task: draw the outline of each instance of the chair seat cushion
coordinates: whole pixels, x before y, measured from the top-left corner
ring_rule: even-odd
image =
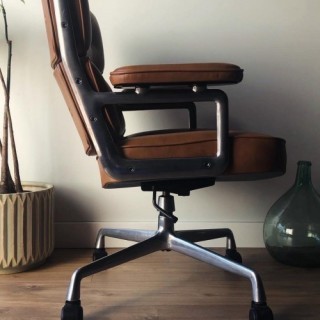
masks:
[[[110,80],[113,86],[117,88],[125,87],[146,86],[169,85],[197,85],[232,84],[240,82],[243,77],[243,70],[236,65],[223,63],[198,63],[194,64],[171,64],[147,65],[127,66],[115,69],[114,71],[110,73]]]
[[[230,132],[230,162],[228,167],[222,178],[224,180],[239,180],[256,179],[279,175],[285,173],[286,163],[285,140],[266,135],[254,133],[234,132]],[[210,130],[180,131],[175,131],[159,131],[129,136],[124,139],[122,145],[122,150],[124,157],[132,159],[150,159],[173,158],[205,157],[215,156],[217,148],[217,136],[216,131]]]

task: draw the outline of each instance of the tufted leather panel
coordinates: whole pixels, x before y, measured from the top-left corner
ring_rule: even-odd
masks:
[[[91,22],[92,34],[91,39],[92,39],[90,47],[89,47],[87,55],[92,63],[96,64],[95,65],[102,74],[104,70],[105,61],[104,60],[104,54],[103,45],[100,28],[98,22],[96,18],[92,13],[91,15]]]
[[[53,0],[42,0],[42,4],[44,15],[48,41],[51,66],[54,69],[56,66],[61,60],[60,53],[59,44],[56,25],[55,19],[54,10]]]
[[[257,180],[279,175],[285,173],[286,167],[286,155],[285,142],[283,139],[257,133],[241,132],[230,132],[230,162],[226,170],[222,176],[218,177],[219,180]],[[217,138],[216,131],[210,130],[183,131],[181,130],[167,130],[134,135],[126,137],[123,141],[121,149],[124,156],[130,159],[155,159],[174,158],[211,157],[215,155],[217,148]],[[102,183],[104,187],[112,187],[113,183],[116,185],[120,183],[114,179],[101,168],[101,173]]]
[[[127,87],[139,85],[159,85],[182,84],[190,85],[203,84],[231,84],[240,82],[243,77],[243,70],[236,65],[223,63],[196,63],[194,64],[171,64],[149,65],[128,66],[115,69],[114,71],[110,73],[110,80],[113,85],[118,88],[123,87]]]
[[[129,136],[123,140],[122,147],[122,151],[125,157],[131,159],[150,159],[173,158],[210,157],[215,155],[217,148],[217,138],[216,131],[208,130],[195,130],[197,131],[178,132],[170,131],[159,132]],[[286,160],[285,153],[285,144],[284,140],[263,134],[236,132],[229,132],[230,141],[231,161],[226,173],[239,174],[250,174],[254,172],[280,171],[284,172]]]
[[[66,78],[64,67],[62,63],[55,66],[54,73],[55,77],[69,109],[69,111],[75,124],[82,142],[86,155],[96,155],[96,151],[95,149],[89,133],[86,126],[78,105],[77,100],[72,91],[67,77]]]

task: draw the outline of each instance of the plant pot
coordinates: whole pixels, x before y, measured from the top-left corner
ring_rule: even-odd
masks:
[[[54,223],[53,200],[53,186],[45,183],[37,183],[27,182],[22,184],[25,192],[14,194],[4,194],[0,195],[0,274],[7,274],[25,271],[40,265],[50,256],[54,248]]]

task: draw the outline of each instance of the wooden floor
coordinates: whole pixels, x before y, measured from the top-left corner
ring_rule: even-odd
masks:
[[[251,298],[250,283],[246,280],[173,252],[159,252],[85,279],[82,284],[82,302],[85,320],[104,319],[113,320],[183,320],[247,319]],[[91,260],[91,250],[56,250],[45,265],[35,270],[19,274],[0,276],[0,320],[42,319],[59,319],[61,306],[63,306],[67,287],[73,270]],[[320,320],[320,269],[304,269],[285,266],[273,261],[264,249],[240,249],[245,263],[259,272],[264,282],[269,304],[275,315],[275,320]]]

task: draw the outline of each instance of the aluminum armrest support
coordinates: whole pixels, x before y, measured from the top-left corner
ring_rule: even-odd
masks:
[[[177,179],[194,175],[205,177],[214,177],[221,174],[227,166],[229,157],[228,150],[228,100],[226,95],[223,91],[213,89],[195,93],[190,90],[153,90],[141,95],[131,92],[115,93],[111,92],[103,93],[95,93],[83,104],[90,121],[90,125],[95,139],[96,149],[101,163],[106,170],[115,178],[130,181],[149,179],[165,179],[168,177]],[[147,106],[148,104],[191,103],[201,101],[210,101],[216,103],[217,139],[217,151],[215,157],[197,158],[175,159],[158,159],[138,160],[126,159],[117,152],[116,144],[112,149],[112,134],[106,124],[102,111],[109,105],[126,105],[127,110],[131,108],[135,109],[137,105]],[[82,99],[87,100],[84,94]],[[106,148],[101,148],[101,146],[106,146]]]

